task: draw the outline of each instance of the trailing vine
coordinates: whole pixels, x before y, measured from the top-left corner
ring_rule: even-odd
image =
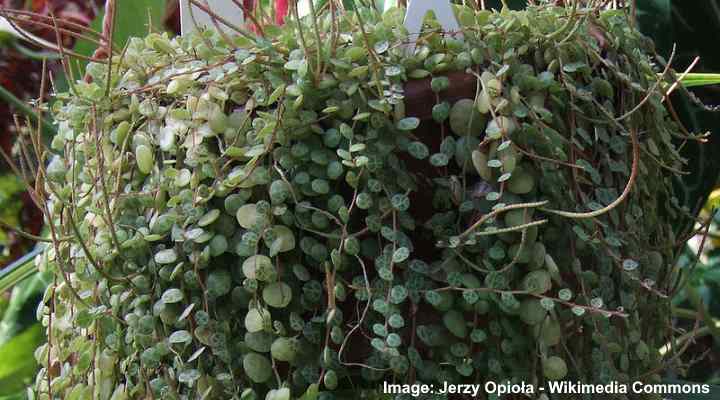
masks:
[[[465,40],[444,36],[431,19],[413,54],[406,53],[401,9],[379,15],[366,9],[331,15],[332,7],[253,36],[224,37],[212,30],[177,38],[155,33],[132,40],[110,65],[91,63],[86,73],[93,79],[75,83],[75,95],[59,93],[52,109],[60,128],[52,147],[59,152],[45,170],[53,235],[73,237],[48,248],[40,263],[62,277],[50,289],[54,295],[39,311],[52,342],[37,351],[42,368],[36,384],[40,398],[212,398],[271,399],[358,398],[384,381],[425,383],[578,379],[588,382],[656,380],[665,360],[657,350],[669,340],[670,292],[678,274],[671,266],[679,233],[670,221],[683,213],[672,193],[672,170],[681,171],[684,163],[670,139],[682,129],[666,112],[658,79],[672,83],[652,59],[651,43],[630,26],[623,11],[601,11],[575,3],[571,10],[541,3],[522,11],[491,12],[457,7]],[[411,82],[427,84],[434,107],[425,121],[406,106],[405,87]],[[454,100],[451,77],[457,72],[474,76],[475,96]]]

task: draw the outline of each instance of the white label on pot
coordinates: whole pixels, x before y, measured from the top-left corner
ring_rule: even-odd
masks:
[[[421,31],[423,21],[428,12],[433,11],[437,19],[443,28],[445,32],[461,37],[460,26],[455,16],[449,0],[410,0],[405,19],[405,26],[410,34],[408,47],[408,51],[414,51],[417,39]]]
[[[196,4],[192,4],[190,0],[180,0],[181,24],[181,28],[182,34],[187,34],[197,29],[214,28],[216,25],[225,32],[232,33],[234,30],[219,20],[213,21],[213,17]],[[242,9],[232,0],[197,0],[201,5],[210,10],[229,23],[235,26],[242,26],[244,22],[244,17]]]

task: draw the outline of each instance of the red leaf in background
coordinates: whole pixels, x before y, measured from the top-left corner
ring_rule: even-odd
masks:
[[[255,8],[255,1],[253,0],[243,0],[243,9],[246,16],[249,13],[254,12]],[[246,24],[252,32],[256,33],[256,34],[260,32],[260,30],[258,26],[254,23],[252,21],[248,22],[246,20]]]
[[[289,9],[288,4],[288,0],[275,0],[275,23],[279,25],[283,25],[288,14]]]
[[[179,1],[175,1],[171,0],[166,2],[165,14],[163,18],[163,24],[165,28],[177,34],[179,34],[181,30]]]

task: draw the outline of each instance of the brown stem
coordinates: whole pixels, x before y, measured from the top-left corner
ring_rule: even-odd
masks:
[[[540,210],[568,218],[577,219],[587,219],[597,217],[611,211],[623,202],[631,192],[637,177],[638,171],[640,154],[639,153],[640,148],[635,130],[631,128],[630,132],[631,142],[632,140],[633,155],[632,172],[623,192],[617,199],[607,206],[601,209],[592,212],[582,213],[569,212],[565,211],[542,208]]]

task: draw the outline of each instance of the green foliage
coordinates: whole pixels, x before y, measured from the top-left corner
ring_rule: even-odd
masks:
[[[116,11],[113,34],[113,41],[115,50],[121,50],[126,44],[131,37],[145,36],[146,34],[160,26],[165,9],[165,2],[154,0],[135,0],[131,1],[122,1],[116,2]],[[73,50],[79,54],[91,57],[97,48],[97,44],[82,40],[78,40]],[[89,28],[97,32],[103,32],[102,26],[104,15],[104,8],[100,7],[99,11]],[[81,60],[80,65],[81,70],[85,69],[86,63]]]
[[[26,280],[14,287],[11,293],[9,302],[1,314],[0,325],[0,346],[4,344],[36,322],[35,314],[35,310],[38,299],[42,294],[45,288],[48,283],[47,274],[37,274],[32,278]]]
[[[13,399],[25,399],[25,388],[32,383],[37,372],[37,362],[34,357],[35,349],[44,342],[45,338],[42,325],[36,321],[35,310],[47,284],[47,274],[36,274],[32,279],[28,279],[14,287],[8,302],[0,311],[0,361],[0,399],[8,400]]]
[[[18,198],[23,189],[20,179],[14,175],[10,174],[0,175],[0,220],[8,225],[15,226],[19,225],[18,217],[20,209],[22,205]],[[4,230],[0,230],[0,248],[4,254],[0,254],[0,260],[4,260],[9,255],[10,245],[7,234]]]
[[[15,336],[0,347],[0,358],[3,361],[0,367],[0,396],[10,395],[16,392],[21,391],[32,382],[36,372],[37,363],[33,355],[34,351],[44,340],[44,335],[41,325],[39,323],[31,325],[28,329]]]
[[[212,31],[173,39],[158,33],[130,40],[122,59],[115,59],[110,94],[105,96],[106,67],[90,63],[91,83],[77,83],[77,97],[59,93],[52,110],[64,128],[52,145],[64,153],[50,181],[52,222],[59,235],[72,238],[47,249],[42,267],[57,274],[52,296],[39,312],[54,341],[38,349],[38,395],[62,399],[72,394],[100,399],[143,398],[343,398],[344,391],[376,388],[381,379],[435,383],[442,381],[580,379],[586,382],[627,381],[663,366],[657,348],[663,344],[670,306],[664,296],[674,279],[674,244],[679,233],[669,221],[679,213],[670,178],[682,162],[670,139],[681,130],[666,114],[661,95],[651,90],[658,71],[650,64],[648,40],[629,27],[623,12],[605,12],[589,20],[562,8],[540,6],[517,12],[477,12],[459,6],[465,42],[440,36],[433,21],[414,54],[405,54],[401,12],[393,9],[382,15],[363,9],[338,17],[337,26],[327,13],[272,31],[266,39],[234,38],[234,43]],[[475,98],[453,103],[433,114],[442,137],[435,143],[424,136],[420,119],[405,114],[403,85],[410,80],[468,69],[479,78]],[[600,54],[591,27],[600,26],[613,44]],[[69,363],[47,387],[48,362]],[[447,88],[440,79],[429,85],[440,95]],[[646,262],[652,250],[658,263]]]
[[[33,262],[36,255],[38,255],[44,249],[44,245],[36,245],[35,249],[9,264],[0,272],[0,291],[2,294],[27,278],[36,274],[38,269],[36,264]]]
[[[720,74],[705,73],[691,73],[686,75],[682,80],[682,85],[688,88],[703,86],[715,85],[720,84]]]

